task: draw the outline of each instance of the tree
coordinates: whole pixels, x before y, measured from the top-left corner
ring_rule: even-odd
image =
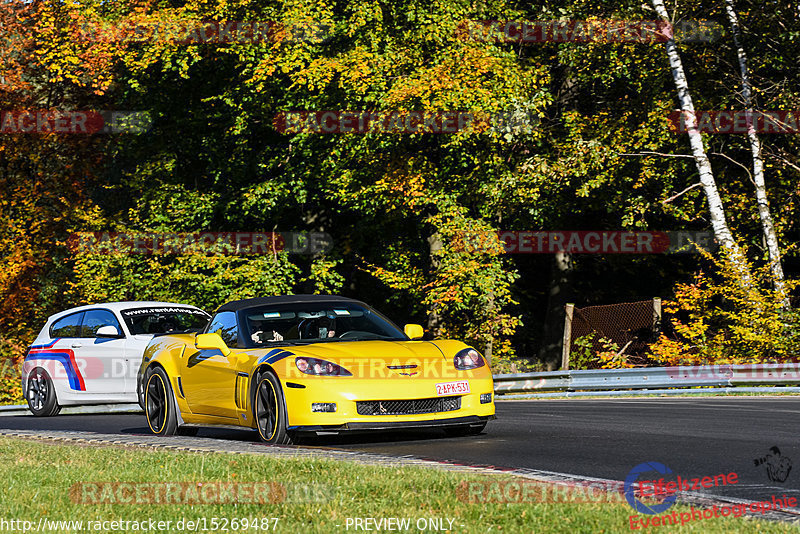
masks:
[[[754,126],[752,114],[754,110],[752,99],[752,90],[748,70],[746,53],[741,42],[741,33],[738,18],[732,0],[725,0],[725,9],[731,28],[739,65],[742,87],[742,96],[747,114],[747,133],[751,148],[753,164],[753,176],[757,205],[763,233],[769,256],[774,286],[779,293],[785,293],[784,286],[784,276],[780,249],[766,193],[766,187],[761,143]],[[789,307],[788,293],[784,299],[784,306]]]
[[[724,206],[716,183],[711,165],[706,153],[702,136],[697,128],[694,106],[681,59],[673,35],[664,43],[677,92],[678,100],[686,121],[688,135],[692,152],[706,197],[713,231],[720,244],[729,251],[733,262],[741,265],[742,281],[750,280],[746,262],[727,224]],[[652,0],[652,4],[656,12],[662,21],[669,24],[671,20],[664,4],[664,0]]]

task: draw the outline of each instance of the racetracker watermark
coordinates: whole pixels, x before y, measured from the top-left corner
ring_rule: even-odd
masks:
[[[690,366],[677,366],[665,368],[667,374],[671,379],[686,380],[714,380],[727,381],[736,376],[740,380],[756,384],[763,380],[800,380],[800,363],[794,362],[787,362],[778,364],[753,364],[743,365],[725,364]]]
[[[523,480],[501,481],[479,481],[461,481],[456,490],[456,494],[459,501],[471,504],[494,503],[502,504],[513,503],[625,503],[623,482],[614,481],[549,482]]]
[[[708,42],[717,40],[723,35],[723,26],[717,22],[705,20],[686,20],[673,25],[665,21],[643,20],[560,20],[538,21],[474,20],[463,21],[456,31],[457,38],[483,42],[532,44],[541,43],[664,43],[670,40],[681,42]]]
[[[74,503],[87,505],[106,504],[171,504],[178,505],[211,504],[264,504],[287,503],[320,503],[330,501],[335,494],[334,489],[327,485],[311,484],[287,484],[272,482],[246,482],[236,483],[212,481],[196,482],[81,482],[71,485],[69,492],[70,498]]]
[[[800,111],[758,111],[736,110],[723,110],[721,111],[674,111],[669,114],[672,129],[677,133],[686,133],[693,129],[701,133],[718,134],[746,134],[750,131],[765,134],[795,134],[800,133]]]
[[[152,122],[149,112],[143,111],[77,111],[55,110],[6,110],[0,112],[0,134],[78,134],[89,135],[93,134],[142,133],[150,129]]]
[[[118,21],[102,21],[82,22],[75,25],[73,31],[77,39],[86,42],[167,42],[171,44],[196,45],[221,44],[253,44],[282,42],[286,41],[320,43],[331,37],[334,29],[330,25],[311,22],[239,21],[155,20],[123,19]]]
[[[280,360],[286,359],[285,375],[286,379],[315,379],[326,376],[334,376],[373,380],[377,379],[406,380],[410,377],[417,379],[429,379],[442,382],[429,383],[431,390],[437,397],[456,396],[467,394],[489,394],[485,403],[491,402],[491,391],[473,391],[469,380],[465,379],[465,371],[469,369],[478,369],[485,366],[485,361],[481,358],[478,365],[464,369],[459,369],[454,366],[453,359],[446,363],[440,358],[423,358],[393,359],[366,357],[346,357],[336,358],[335,362],[303,356],[296,356],[290,347],[275,349],[268,354]],[[333,339],[340,334],[333,323],[325,335]],[[282,339],[261,343],[266,346],[274,345],[281,346]],[[376,413],[384,413],[389,408],[376,404]],[[323,343],[325,338],[313,336],[318,342]],[[276,338],[267,331],[268,337]]]
[[[165,255],[169,254],[180,255],[194,254],[215,255],[260,255],[284,252],[291,254],[324,254],[333,248],[333,240],[329,234],[322,232],[215,232],[189,233],[129,233],[107,232],[83,232],[71,235],[67,243],[72,253],[91,254]]]
[[[561,252],[577,254],[656,254],[697,252],[696,245],[706,250],[716,250],[716,244],[712,233],[703,231],[691,232],[657,232],[651,231],[633,232],[611,231],[500,231],[495,234],[506,254],[551,254]],[[456,249],[472,253],[481,253],[497,251],[497,243],[493,234],[472,233],[462,236],[454,245]]]
[[[491,131],[498,132],[511,128],[521,133],[530,133],[538,125],[539,119],[535,113],[516,110],[506,111],[492,114],[463,111],[349,111],[340,110],[315,111],[299,111],[281,112],[273,119],[273,126],[279,133],[288,134],[310,133],[317,134],[363,134],[370,133],[415,134],[427,133],[440,134],[453,134],[466,131],[479,133]]]

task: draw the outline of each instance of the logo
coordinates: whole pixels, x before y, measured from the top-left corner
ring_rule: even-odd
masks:
[[[638,465],[631,470],[627,476],[625,481],[624,488],[625,497],[632,508],[640,513],[652,515],[663,512],[671,507],[676,502],[676,495],[672,494],[667,497],[659,504],[645,504],[636,498],[637,482],[641,474],[655,471],[659,474],[663,475],[672,473],[671,469],[663,464],[656,462],[647,462]]]
[[[756,467],[765,465],[767,470],[767,475],[770,481],[782,483],[787,479],[792,467],[792,463],[790,458],[783,456],[777,446],[770,447],[770,453],[763,457],[754,459],[754,463]]]
[[[409,369],[413,369],[417,368],[417,364],[411,365],[387,365],[387,368],[396,371],[398,375],[405,376],[413,376],[418,374],[418,371],[408,372],[399,372],[398,370],[402,369],[404,370]]]

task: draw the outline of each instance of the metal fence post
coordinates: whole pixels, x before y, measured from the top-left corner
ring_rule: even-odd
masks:
[[[562,344],[562,355],[561,370],[569,370],[569,361],[571,345],[571,335],[573,314],[574,304],[569,303],[565,305],[565,315],[564,332]]]
[[[653,337],[657,340],[660,336],[662,324],[662,313],[661,298],[655,297],[653,300]]]

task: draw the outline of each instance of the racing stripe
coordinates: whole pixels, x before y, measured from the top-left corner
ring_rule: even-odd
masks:
[[[259,359],[258,363],[265,363],[271,364],[288,357],[294,356],[294,353],[280,348],[275,348],[277,349],[273,349],[265,355]]]
[[[55,343],[60,339],[62,338],[55,338],[53,341],[48,344],[40,345],[33,345],[29,347],[30,350],[39,349],[47,349],[53,347]]]
[[[285,350],[281,350],[281,351],[271,357],[267,359],[267,363],[271,364],[288,357],[294,356],[294,353]]]
[[[33,347],[32,346],[24,361],[37,359],[46,360],[52,360],[60,362],[64,365],[67,375],[70,388],[79,391],[86,391],[84,380],[77,365],[75,358],[74,351],[67,349],[51,349],[55,341],[47,346]]]
[[[271,350],[265,355],[260,358],[258,362],[259,364],[262,363],[266,362],[270,357],[282,351],[282,349],[277,348]]]

